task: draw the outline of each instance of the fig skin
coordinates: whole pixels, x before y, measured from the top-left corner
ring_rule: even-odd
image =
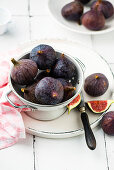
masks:
[[[51,77],[47,77],[43,78],[42,80],[40,80],[35,89],[35,96],[39,104],[46,105],[54,105],[60,103],[63,99],[64,94],[64,90],[62,85],[59,80],[55,79]]]
[[[38,68],[35,62],[31,60],[27,59],[22,59],[18,61],[14,60],[16,59],[11,59],[11,60],[14,65],[14,66],[11,72],[11,77],[16,84],[23,85],[27,85],[34,81],[34,79],[36,76],[38,72]]]
[[[114,8],[112,4],[108,1],[96,1],[92,4],[91,9],[95,10],[94,9],[102,13],[106,19],[111,17],[112,15],[113,17],[114,12]]]
[[[41,72],[36,76],[35,81],[37,82],[44,78],[45,77],[50,77],[50,71],[52,71],[48,69],[46,70]]]
[[[62,78],[58,78],[57,80],[59,80],[63,86],[64,90],[64,95],[63,102],[68,100],[74,96],[76,92],[76,90],[75,92],[76,88],[72,86],[72,85],[69,81]]]
[[[24,98],[29,101],[35,103],[36,103],[38,104],[37,100],[35,96],[35,90],[36,86],[38,83],[37,82],[33,84],[29,86],[28,86],[25,88],[21,88],[21,90],[24,94]]]
[[[51,46],[43,44],[41,44],[32,49],[32,51],[30,53],[30,59],[37,63],[38,68],[42,70],[49,69],[53,66],[56,60],[56,53],[55,51]]]
[[[111,112],[107,112],[103,117],[101,121],[101,126],[104,132],[109,135],[114,136],[114,111],[109,111]]]
[[[74,1],[78,1],[85,5],[86,4],[90,2],[92,0],[76,0]]]
[[[95,97],[101,96],[102,95],[107,91],[109,84],[108,80],[104,74],[99,73],[96,73],[92,74],[85,79],[84,88],[85,92],[89,95]]]
[[[68,20],[75,21],[79,21],[81,16],[82,16],[83,12],[83,5],[78,1],[73,1],[75,2],[71,2],[67,4],[62,8],[61,13],[64,18]]]
[[[105,20],[104,15],[96,10],[91,10],[89,11],[84,14],[83,13],[82,19],[82,23],[87,29],[95,31],[98,31],[104,28],[105,24]]]
[[[62,78],[69,79],[77,75],[77,72],[76,67],[73,62],[72,62],[63,55],[65,54],[62,54],[62,55],[57,61],[54,67],[53,68],[52,72],[54,77],[57,78]]]

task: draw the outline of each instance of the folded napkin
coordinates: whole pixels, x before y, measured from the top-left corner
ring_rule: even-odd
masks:
[[[7,61],[3,61],[1,62],[0,63],[0,149],[2,149],[10,146],[14,144],[18,141],[19,138],[25,138],[25,129],[23,121],[20,112],[23,110],[21,109],[16,109],[13,107],[6,101],[5,96],[6,92],[9,90],[10,90],[8,83],[8,76],[10,68],[10,66],[8,62]],[[9,97],[15,104],[19,105],[23,105],[23,104],[13,92],[10,93]]]

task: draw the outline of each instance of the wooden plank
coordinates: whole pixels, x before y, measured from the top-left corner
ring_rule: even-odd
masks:
[[[11,1],[7,0],[0,0],[0,7],[2,7],[7,8],[11,11],[12,15],[28,15],[28,0],[18,0],[20,1],[16,0],[9,0]]]
[[[9,26],[9,29],[8,30],[4,35],[0,36],[0,58],[4,58],[2,57],[4,56],[8,57],[8,55],[11,59],[12,55],[16,55],[15,54],[16,49],[18,52],[18,49],[17,48],[20,43],[27,41],[30,39],[29,28],[29,17],[22,17],[18,16],[20,17],[13,17],[12,22]]]
[[[82,42],[86,44],[86,46],[90,46],[91,48],[91,37],[88,35],[83,35],[68,31],[67,29],[64,29],[61,27],[55,22],[53,20],[50,16],[34,16],[36,17],[31,17],[31,38],[34,39],[52,38],[59,39],[68,39],[72,41],[77,41],[82,43]]]
[[[114,63],[114,31],[106,34],[93,36],[92,37],[93,43],[93,47],[98,53],[102,55],[102,57],[103,57],[110,63]]]
[[[75,170],[77,169],[82,170],[86,169],[89,170],[102,170],[107,170],[107,164],[106,157],[104,140],[104,136],[102,131],[100,127],[94,129],[95,136],[97,141],[97,146],[96,150],[92,151],[87,148],[85,141],[84,135],[81,135],[76,137],[65,139],[45,139],[38,137],[36,137],[35,144],[35,165],[36,169],[43,170],[45,169],[50,170]]]
[[[21,139],[18,143],[11,147],[1,150],[0,151],[0,168],[3,170],[34,170],[34,166],[33,151],[33,136],[27,134],[27,135],[26,139],[22,140]]]
[[[41,15],[41,16],[49,14],[48,13],[48,8],[47,4],[48,0],[39,0],[41,1],[37,0],[30,0],[30,15],[32,16],[37,15]]]

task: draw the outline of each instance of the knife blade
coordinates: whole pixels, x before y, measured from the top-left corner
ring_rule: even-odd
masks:
[[[81,118],[83,125],[85,133],[85,137],[87,145],[91,150],[94,150],[96,147],[96,140],[94,135],[90,126],[89,119],[88,114],[87,116],[86,109],[84,99],[83,93],[81,92],[80,96],[81,94],[81,101],[78,107],[78,111],[79,110],[81,114]]]

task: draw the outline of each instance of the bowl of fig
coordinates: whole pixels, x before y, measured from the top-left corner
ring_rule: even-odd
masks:
[[[19,98],[25,105],[18,106],[13,103],[8,96],[10,92],[6,94],[8,100],[14,107],[19,108],[31,108],[27,113],[28,115],[36,119],[43,120],[49,120],[54,119],[62,115],[66,110],[66,106],[76,97],[77,97],[81,90],[83,85],[83,70],[81,66],[81,62],[78,58],[74,58],[69,55],[54,49],[49,45],[44,44],[40,44],[32,49],[31,51],[27,51],[26,54],[22,54],[18,59],[11,58],[12,65],[9,77],[9,81],[11,89]]]

